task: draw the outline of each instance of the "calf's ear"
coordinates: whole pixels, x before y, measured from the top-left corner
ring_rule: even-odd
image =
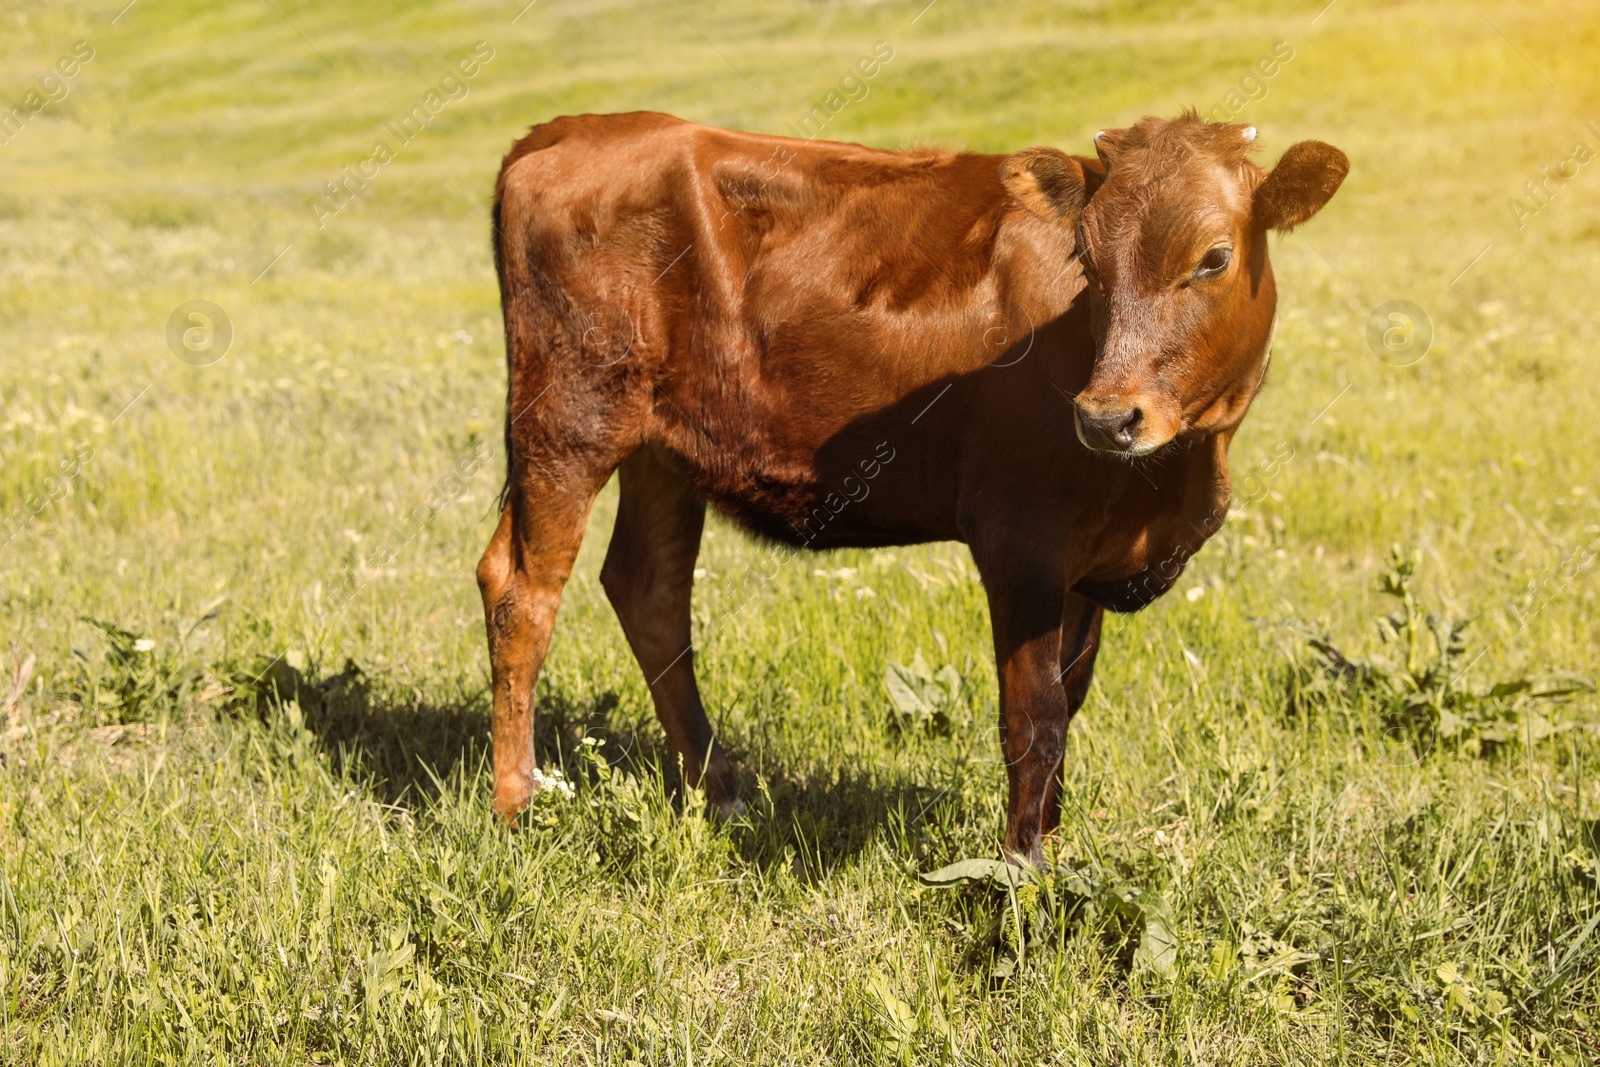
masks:
[[[1013,197],[1031,212],[1048,222],[1069,226],[1075,225],[1088,197],[1083,169],[1077,162],[1060,151],[1049,146],[1026,149],[1008,157],[1001,166],[1001,180]]]
[[[1290,229],[1314,216],[1327,202],[1339,187],[1349,170],[1349,161],[1342,151],[1324,142],[1309,140],[1296,143],[1284,152],[1277,165],[1256,188],[1253,200],[1255,218],[1266,229]]]

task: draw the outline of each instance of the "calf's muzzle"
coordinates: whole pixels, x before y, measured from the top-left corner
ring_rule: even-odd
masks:
[[[1142,409],[1127,397],[1115,396],[1096,399],[1080,396],[1073,401],[1077,435],[1082,443],[1090,449],[1109,452],[1129,452],[1138,445],[1144,416]]]

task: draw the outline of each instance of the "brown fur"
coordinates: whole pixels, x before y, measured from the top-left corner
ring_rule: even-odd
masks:
[[[1281,189],[1247,160],[1239,127],[1150,119],[1101,139],[1099,161],[1037,148],[1009,157],[868,148],[735,133],[642,113],[556,119],[515,144],[499,174],[494,217],[508,350],[507,491],[501,523],[479,567],[494,676],[495,808],[510,818],[534,789],[531,694],[594,495],[620,466],[622,502],[602,577],[688,779],[724,808],[735,800],[733,774],[708,725],[692,673],[688,600],[706,500],[761,536],[812,549],[958,539],[969,545],[989,596],[999,677],[1002,738],[1010,785],[1005,850],[1037,862],[1042,831],[1055,823],[1065,728],[1089,688],[1103,607],[1131,610],[1160,594],[1219,523],[1228,498],[1227,444],[1261,381],[1276,297],[1258,207],[1267,196],[1275,219],[1308,218],[1339,184],[1329,156],[1309,153]],[[1233,263],[1217,277],[1190,277],[1196,263],[1219,241],[1234,248]]]

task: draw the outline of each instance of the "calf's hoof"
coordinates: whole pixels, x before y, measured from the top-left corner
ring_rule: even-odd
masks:
[[[515,781],[496,784],[492,804],[492,811],[508,826],[515,826],[519,814],[530,803],[534,789],[533,783],[520,777]]]
[[[744,802],[737,798],[711,803],[711,810],[715,818],[722,822],[728,822],[742,817],[746,814],[747,808]]]

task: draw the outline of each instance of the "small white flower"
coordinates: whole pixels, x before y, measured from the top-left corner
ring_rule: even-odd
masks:
[[[871,587],[863,586],[855,590],[854,594],[857,599],[875,598],[877,594]]]
[[[1205,591],[1205,586],[1196,586],[1189,589],[1185,592],[1185,599],[1190,602],[1196,601],[1204,595]]]
[[[136,652],[148,652],[154,649],[156,643],[152,640],[147,638],[140,638],[135,640],[133,647]]]
[[[533,774],[533,784],[535,791],[553,791],[562,795],[571,796],[575,791],[573,785],[562,773],[558,768],[547,771],[535,767]]]

